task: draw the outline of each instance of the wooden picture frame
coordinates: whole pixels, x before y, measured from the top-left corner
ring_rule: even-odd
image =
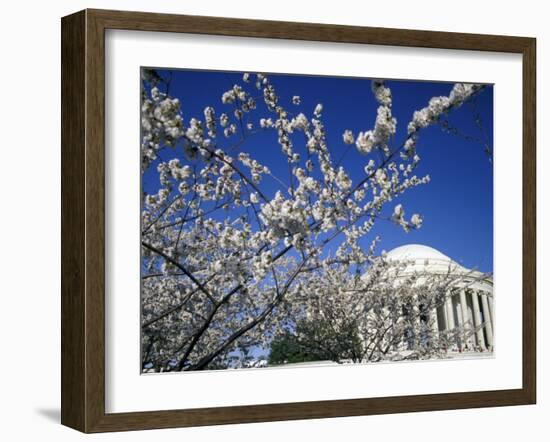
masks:
[[[532,38],[332,25],[98,10],[84,10],[62,19],[62,339],[62,424],[84,432],[100,432],[331,417],[530,404],[536,402],[536,148],[536,40]],[[109,414],[105,412],[105,153],[105,29],[133,30],[298,40],[500,52],[521,54],[523,67],[523,295],[523,328],[522,387],[518,389],[288,403]]]

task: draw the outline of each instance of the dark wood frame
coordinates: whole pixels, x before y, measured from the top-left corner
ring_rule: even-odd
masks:
[[[528,404],[536,402],[536,122],[536,40],[532,38],[285,22],[98,10],[86,10],[62,18],[62,340],[62,423],[84,432],[98,432],[331,417]],[[104,259],[105,239],[105,163],[104,78],[105,58],[105,29],[117,29],[272,38],[466,50],[492,51],[522,54],[523,60],[523,359],[523,386],[519,389],[291,403],[107,414],[105,410],[105,306],[104,301],[105,279]]]

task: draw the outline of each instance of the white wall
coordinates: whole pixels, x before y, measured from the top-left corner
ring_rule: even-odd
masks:
[[[542,147],[550,144],[550,134],[543,123],[550,118],[550,87],[542,80],[550,75],[550,32],[542,2],[534,0],[489,2],[463,0],[446,7],[442,1],[395,1],[366,3],[352,0],[301,2],[291,0],[240,2],[221,0],[176,2],[165,0],[128,2],[108,0],[30,2],[26,0],[4,2],[0,18],[2,61],[1,84],[0,188],[2,192],[1,243],[0,268],[3,277],[0,346],[0,404],[3,420],[0,430],[4,440],[84,440],[83,435],[59,425],[60,368],[59,329],[60,287],[60,17],[86,7],[302,21],[532,36],[538,38],[538,109],[539,243],[538,330],[539,372],[538,405],[532,406],[274,423],[102,435],[95,436],[95,440],[144,440],[152,438],[173,438],[193,440],[298,440],[302,438],[317,440],[352,437],[392,440],[428,441],[443,438],[448,441],[480,440],[489,436],[497,440],[520,439],[541,440],[548,427],[542,418],[550,414],[550,390],[548,378],[550,352],[546,344],[550,327],[539,319],[549,305],[544,295],[550,291],[550,276],[542,270],[549,265],[550,246],[548,229],[541,228],[549,222],[550,208],[543,191],[550,185],[550,175],[543,176],[543,167],[550,166],[549,153]]]

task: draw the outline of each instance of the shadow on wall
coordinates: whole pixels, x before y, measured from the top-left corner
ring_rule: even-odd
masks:
[[[60,423],[60,409],[58,408],[40,408],[35,410],[36,414],[37,414],[51,421],[56,423]]]

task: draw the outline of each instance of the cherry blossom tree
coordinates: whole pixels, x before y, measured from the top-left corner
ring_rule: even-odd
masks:
[[[337,308],[352,309],[358,276],[376,270],[374,227],[378,221],[389,220],[407,232],[422,227],[422,216],[416,213],[407,218],[403,205],[391,205],[397,196],[430,182],[430,175],[418,176],[414,173],[420,161],[417,146],[422,129],[442,121],[448,113],[484,90],[484,85],[456,83],[448,96],[434,97],[411,116],[405,140],[396,141],[397,120],[392,116],[392,93],[382,80],[372,81],[372,92],[379,106],[371,126],[356,134],[345,129],[341,142],[353,147],[364,168],[364,176],[354,182],[328,146],[321,102],[310,112],[302,108],[300,95],[289,98],[286,107],[273,82],[264,74],[244,74],[240,83],[221,93],[221,103],[207,103],[202,116],[184,116],[185,105],[169,94],[168,83],[154,70],[144,69],[142,75],[141,143],[142,175],[156,173],[159,181],[158,192],[143,192],[141,229],[142,263],[142,364],[145,371],[183,371],[233,367],[255,347],[268,347],[273,337],[292,326],[293,321],[340,296]],[[386,339],[371,345],[367,335],[389,326],[376,313],[380,308],[395,316],[416,291],[391,288],[391,280],[378,278],[378,288],[361,281],[362,304],[372,306],[359,329],[367,344],[359,360],[380,360],[388,343]],[[268,148],[277,149],[287,167],[274,170],[240,147],[260,132],[273,132],[276,143]],[[425,288],[435,299],[446,281],[429,281]],[[380,297],[378,308],[371,300]],[[436,301],[423,299],[424,306]]]
[[[300,354],[306,360],[331,360],[335,362],[375,362],[386,360],[424,359],[446,357],[448,350],[458,348],[460,341],[466,341],[485,325],[474,327],[470,324],[455,327],[451,330],[438,330],[436,310],[443,306],[455,287],[459,285],[467,288],[488,276],[471,271],[465,272],[450,263],[445,272],[435,273],[426,266],[416,271],[414,261],[390,261],[384,255],[374,259],[363,274],[351,273],[347,267],[339,264],[322,268],[310,273],[303,283],[303,288],[288,305],[290,322],[299,325],[286,327],[275,339],[275,343],[284,342],[287,348],[279,351],[273,362],[283,363],[287,355]]]

